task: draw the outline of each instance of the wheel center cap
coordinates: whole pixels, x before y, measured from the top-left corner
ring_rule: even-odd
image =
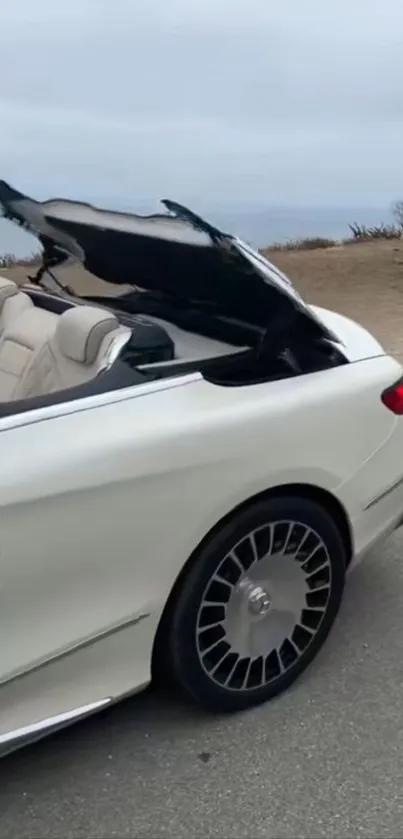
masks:
[[[263,617],[269,612],[272,602],[268,592],[261,586],[255,586],[248,592],[248,610],[251,615],[256,616]]]

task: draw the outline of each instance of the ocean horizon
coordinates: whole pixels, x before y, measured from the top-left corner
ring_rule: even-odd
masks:
[[[339,240],[350,236],[349,224],[357,222],[368,226],[391,223],[392,219],[390,208],[374,207],[318,207],[314,208],[234,207],[227,208],[216,206],[209,207],[195,208],[210,221],[224,230],[237,235],[256,247],[263,247],[278,243],[284,244],[289,240],[319,236]],[[7,220],[0,218],[0,255],[11,254],[19,258],[24,258],[38,251],[38,243],[36,239]],[[115,203],[109,204],[117,209],[127,209],[127,206],[119,206]],[[103,202],[97,202],[99,206],[108,206]]]

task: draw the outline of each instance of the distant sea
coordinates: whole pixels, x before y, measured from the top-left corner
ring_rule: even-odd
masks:
[[[270,207],[266,208],[223,208],[213,207],[209,210],[201,206],[193,208],[223,230],[236,234],[256,247],[262,247],[275,243],[284,243],[288,240],[315,236],[342,239],[349,235],[349,223],[356,222],[367,225],[374,225],[392,222],[389,209],[380,207],[312,208],[301,208],[295,209]],[[8,253],[21,258],[36,252],[39,248],[36,239],[5,220],[0,218],[0,255]]]

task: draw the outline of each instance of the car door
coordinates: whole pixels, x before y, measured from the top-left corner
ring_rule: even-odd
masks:
[[[142,431],[150,425],[147,386],[143,395],[140,387],[134,399],[104,396],[0,420],[0,634],[7,642],[0,645],[0,682],[51,659],[129,621],[154,612],[158,605],[155,590],[155,573],[142,575],[141,570],[151,552],[158,553],[158,533],[155,527],[155,474],[146,478],[150,465],[148,442]]]
[[[207,385],[197,373],[52,406],[14,416],[0,418],[0,635],[8,641],[0,645],[0,685],[21,673],[89,644],[101,636],[107,637],[120,628],[142,621],[142,674],[148,673],[155,630],[167,597],[184,562],[218,516],[217,497],[226,502],[223,481],[232,487],[231,475],[223,473],[216,437],[215,404],[222,404],[222,391]],[[213,469],[214,493],[202,490]],[[132,664],[139,655],[138,647],[132,649]],[[213,442],[206,446],[206,434]]]

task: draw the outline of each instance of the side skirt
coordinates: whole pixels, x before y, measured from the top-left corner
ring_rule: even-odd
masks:
[[[66,726],[102,709],[110,704],[111,700],[108,698],[55,716],[50,718],[46,718],[30,725],[17,729],[12,730],[4,734],[0,735],[0,758],[11,752],[36,741],[49,734],[49,735]]]
[[[92,641],[87,641],[51,660],[40,664],[27,672],[19,674],[0,685],[0,756],[33,742],[147,687],[151,679],[151,655],[159,614],[150,613],[127,622],[119,628],[115,627]]]

